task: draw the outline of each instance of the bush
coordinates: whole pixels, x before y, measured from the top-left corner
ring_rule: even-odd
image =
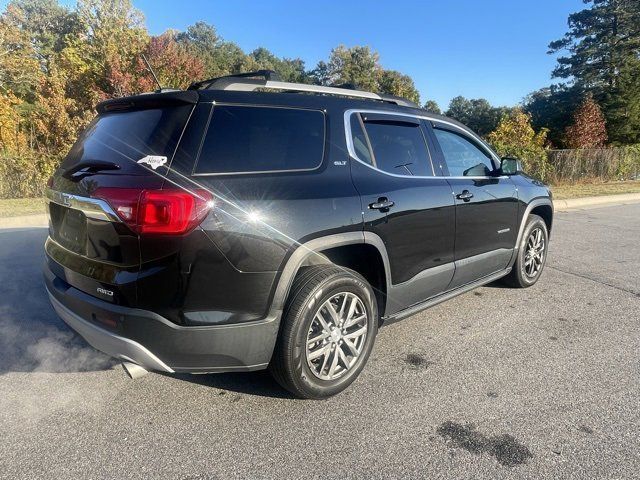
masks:
[[[52,175],[59,162],[58,159],[48,158],[37,159],[32,157],[16,156],[4,154],[0,154],[0,198],[14,198],[37,197],[43,196],[48,178]]]
[[[542,180],[546,180],[550,176],[552,169],[547,157],[547,152],[545,148],[547,130],[543,129],[536,133],[531,125],[531,116],[519,109],[517,109],[504,116],[496,129],[488,135],[488,140],[493,146],[498,154],[503,157],[508,156],[519,158],[523,163],[525,172]]]

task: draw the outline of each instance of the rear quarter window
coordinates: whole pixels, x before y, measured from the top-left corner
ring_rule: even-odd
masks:
[[[215,105],[199,156],[194,170],[194,174],[222,174],[271,172],[297,170],[311,170],[320,166],[323,157],[325,133],[325,117],[321,111],[289,108],[219,105]]]

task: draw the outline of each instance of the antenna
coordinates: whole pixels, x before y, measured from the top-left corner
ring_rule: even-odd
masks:
[[[160,83],[156,75],[149,62],[143,52],[141,55],[149,71],[153,77],[159,88],[159,90],[162,90],[163,88]]]

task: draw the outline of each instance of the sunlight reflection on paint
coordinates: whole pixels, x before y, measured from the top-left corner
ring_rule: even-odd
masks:
[[[259,212],[255,211],[249,211],[247,214],[247,220],[253,223],[263,222],[263,217]]]

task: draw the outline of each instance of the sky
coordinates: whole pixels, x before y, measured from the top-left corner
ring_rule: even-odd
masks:
[[[236,42],[246,53],[262,45],[278,56],[303,59],[310,70],[320,60],[327,59],[332,48],[338,45],[369,45],[380,54],[380,62],[384,68],[398,70],[411,76],[420,92],[421,100],[434,99],[444,110],[453,96],[462,95],[469,98],[485,98],[495,105],[513,105],[521,101],[528,93],[557,81],[550,78],[556,57],[546,53],[549,42],[558,39],[566,32],[568,14],[586,8],[582,0],[368,0],[328,0],[309,2],[286,0],[255,1],[243,0],[133,0],[134,5],[144,13],[149,31],[157,35],[170,28],[182,30],[199,20],[213,24],[224,39]]]

